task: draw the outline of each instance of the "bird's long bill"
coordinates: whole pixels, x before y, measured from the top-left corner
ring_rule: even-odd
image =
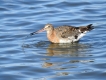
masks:
[[[46,30],[42,29],[40,30],[39,30],[35,32],[30,33],[30,35],[32,35],[37,34]]]

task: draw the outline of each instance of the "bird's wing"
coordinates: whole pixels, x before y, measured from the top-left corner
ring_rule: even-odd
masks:
[[[70,26],[63,26],[55,28],[56,34],[58,37],[62,38],[66,38],[73,37],[77,38],[77,37],[79,33],[78,29],[80,29],[78,27]]]

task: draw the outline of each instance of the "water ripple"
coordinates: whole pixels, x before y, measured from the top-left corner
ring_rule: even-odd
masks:
[[[1,0],[0,5],[0,13],[1,11],[0,18],[1,19],[0,26],[0,49],[1,47],[0,54],[0,79],[3,80],[11,79],[12,80],[19,80],[17,79],[24,80],[22,79],[29,80],[59,80],[82,79],[90,79],[105,80],[106,76],[106,70],[105,72],[106,64],[106,56],[105,52],[106,44],[105,46],[106,40],[106,30],[105,32],[106,28],[105,29],[106,23],[105,24],[106,18],[106,1],[104,0],[99,0],[93,1],[91,0],[87,1],[81,0],[77,1],[61,0],[56,1],[42,0],[29,0],[31,1],[25,0]],[[96,28],[90,32],[77,43],[73,44],[51,44],[46,37],[46,33],[45,32],[43,33],[37,34],[33,36],[29,36],[30,33],[38,30],[42,28],[43,28],[46,23],[52,23],[55,27],[63,25],[68,25],[79,26],[91,24]],[[25,37],[28,36],[30,37]]]

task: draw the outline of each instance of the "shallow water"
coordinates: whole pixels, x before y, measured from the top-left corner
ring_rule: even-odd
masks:
[[[106,1],[104,0],[98,0],[94,1],[90,0],[89,1],[81,0],[76,1],[62,0],[53,1],[47,0],[1,0],[0,5],[0,21],[1,19],[0,26],[0,58],[0,80],[8,80],[6,79],[13,80],[69,80],[73,79],[78,80],[76,79],[93,80],[105,80],[106,78],[106,26]],[[46,23],[50,23],[54,25],[55,27],[63,25],[69,25],[78,26],[92,24],[94,25],[95,29],[90,32],[77,43],[71,44],[51,44],[46,37],[46,32],[41,33],[33,36],[28,36],[29,34],[30,33],[38,30],[42,28]]]

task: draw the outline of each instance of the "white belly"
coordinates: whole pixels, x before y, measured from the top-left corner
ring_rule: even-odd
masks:
[[[73,37],[67,37],[69,38],[61,39],[60,39],[59,43],[72,43],[73,42],[75,38]]]
[[[66,38],[67,39],[60,39],[59,43],[70,43],[78,41],[88,32],[86,30],[86,32],[79,34],[77,39],[76,40],[74,36]]]
[[[73,41],[71,40],[60,40],[59,43],[71,43]]]

